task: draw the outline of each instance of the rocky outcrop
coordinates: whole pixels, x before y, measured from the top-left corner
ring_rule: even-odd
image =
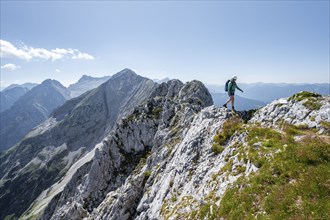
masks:
[[[64,190],[59,198],[54,198],[48,207],[52,207],[56,206],[52,213],[47,212],[47,208],[43,215],[43,219],[50,218],[55,219],[68,218],[72,219],[84,217],[93,218],[95,210],[101,208],[106,201],[107,207],[103,207],[111,213],[105,213],[104,218],[123,219],[131,218],[137,215],[136,209],[144,193],[144,188],[148,181],[150,174],[145,164],[147,156],[151,154],[156,156],[157,160],[154,165],[166,158],[171,157],[172,151],[184,138],[193,119],[202,108],[213,104],[212,98],[207,90],[202,83],[195,81],[184,84],[177,80],[172,80],[167,83],[163,83],[153,92],[148,100],[145,104],[135,108],[132,114],[121,121],[103,142],[103,146],[96,150],[91,169],[81,182],[71,182]],[[66,204],[69,199],[72,205]],[[64,193],[64,191],[72,193]]]
[[[321,129],[321,122],[329,120],[330,116],[330,96],[321,96],[314,93],[304,92],[300,92],[289,98],[284,98],[276,100],[255,113],[251,123],[260,122],[262,126],[269,127],[278,127],[279,122],[284,122],[298,126],[306,126],[309,128],[314,128]]]

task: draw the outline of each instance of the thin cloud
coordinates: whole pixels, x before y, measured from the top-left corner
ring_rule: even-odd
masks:
[[[89,60],[93,60],[94,58],[94,57],[86,53],[82,53],[76,50],[75,52],[76,52],[72,57],[72,59],[80,59]]]
[[[35,48],[22,44],[24,45],[17,48],[14,45],[7,41],[0,39],[1,54],[1,58],[17,58],[26,60],[39,59],[49,60],[53,61],[61,59],[72,59],[87,60],[91,60],[95,59],[92,55],[85,53],[81,52],[77,49],[73,49],[69,48],[66,49],[62,48],[57,48],[52,50],[48,50],[43,48]]]
[[[54,70],[58,73],[62,72],[58,69],[56,69]]]
[[[69,53],[70,52],[66,49],[57,48],[52,50],[51,51],[58,54],[65,55]]]
[[[2,66],[1,65],[1,69],[3,69],[14,70],[12,71],[22,68],[18,65],[12,64],[13,63],[10,63],[6,64]]]

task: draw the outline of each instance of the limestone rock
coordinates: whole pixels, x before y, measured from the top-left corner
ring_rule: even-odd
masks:
[[[280,121],[299,126],[307,126],[308,128],[312,128],[321,129],[321,121],[330,121],[330,96],[324,96],[318,100],[314,100],[313,103],[319,107],[315,109],[310,109],[303,103],[306,103],[306,100],[299,101],[289,100],[287,98],[283,98],[275,101],[262,108],[256,112],[250,122],[252,123],[259,122],[264,126],[276,127]]]

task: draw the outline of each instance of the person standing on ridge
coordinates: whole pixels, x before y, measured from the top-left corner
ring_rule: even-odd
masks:
[[[244,91],[238,87],[236,83],[237,77],[238,76],[233,76],[231,80],[229,81],[228,86],[228,94],[229,98],[223,106],[223,107],[227,108],[227,105],[231,100],[232,104],[232,110],[235,111],[234,103],[234,99],[235,91],[236,88],[242,92]]]

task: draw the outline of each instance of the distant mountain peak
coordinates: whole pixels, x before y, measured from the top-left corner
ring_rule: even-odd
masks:
[[[71,98],[76,97],[88,91],[97,87],[108,80],[112,76],[94,77],[88,75],[84,75],[75,83],[70,85],[68,88],[70,92]]]
[[[87,75],[83,74],[85,75],[81,75],[83,76],[77,81],[80,82],[89,81],[95,79],[94,77]]]
[[[82,83],[91,81],[104,80],[106,81],[109,77],[110,79],[110,76],[96,77],[95,77],[88,75],[84,74],[77,82],[78,83]],[[75,84],[71,84],[70,86],[74,85]]]
[[[128,68],[126,68],[122,70],[114,75],[113,76],[112,78],[125,77],[137,76],[137,74],[132,70]]]
[[[57,91],[61,93],[65,98],[66,96],[66,99],[69,99],[70,97],[69,92],[68,92],[66,87],[62,85],[59,81],[51,79],[48,79],[44,80],[41,84],[41,86],[44,86],[49,88],[53,88]],[[35,87],[33,88],[39,89],[39,87]]]
[[[59,81],[52,79],[48,79],[44,80],[41,84],[47,85],[48,84],[62,85]]]

